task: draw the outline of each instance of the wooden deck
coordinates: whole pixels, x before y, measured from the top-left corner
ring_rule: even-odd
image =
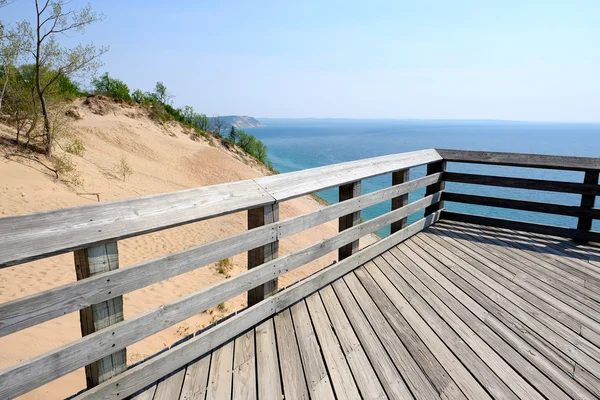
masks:
[[[595,399],[600,394],[600,245],[576,245],[568,239],[455,222],[440,221],[281,312],[138,394],[136,399],[342,399],[365,398],[428,399]]]

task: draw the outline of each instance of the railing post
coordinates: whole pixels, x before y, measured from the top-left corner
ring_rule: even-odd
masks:
[[[437,162],[431,163],[427,165],[427,175],[431,175],[436,173],[445,172],[446,168],[446,160],[442,160]],[[425,196],[428,196],[444,190],[445,188],[445,181],[442,179],[437,183],[427,186]],[[443,208],[443,202],[441,201],[428,207],[426,207],[424,216],[426,217],[434,213]]]
[[[111,242],[106,244],[74,251],[74,257],[77,280],[85,279],[98,274],[109,272],[118,268],[118,251],[117,242]],[[88,335],[124,320],[122,295],[80,310],[80,321],[82,336]],[[87,387],[91,388],[126,370],[127,368],[126,349],[122,349],[85,367]]]
[[[357,181],[339,187],[339,201],[341,202],[361,195],[361,181]],[[359,211],[340,217],[339,220],[339,232],[360,224],[360,213]],[[343,246],[338,249],[338,260],[340,261],[350,256],[358,251],[359,247],[359,240],[355,241]]]
[[[392,186],[398,185],[410,181],[410,169],[404,169],[392,173]],[[393,197],[391,207],[392,211],[400,208],[408,204],[408,193],[399,196],[394,198]],[[407,225],[407,216],[391,224],[391,234],[392,234],[406,227]]]
[[[584,179],[584,184],[589,184],[598,185],[599,181],[599,171],[589,170],[585,172]],[[578,220],[577,229],[583,231],[590,231],[592,227],[593,219],[589,217],[579,217]],[[595,205],[596,196],[592,194],[587,195],[582,195],[580,206],[583,208],[592,209]],[[578,242],[583,243],[586,241],[579,241]]]
[[[279,203],[248,210],[248,229],[251,229],[279,221]],[[275,241],[266,245],[248,251],[248,269],[254,268],[278,257],[279,242]],[[278,279],[276,278],[250,290],[247,295],[248,307],[256,304],[268,297],[276,294],[278,287]]]

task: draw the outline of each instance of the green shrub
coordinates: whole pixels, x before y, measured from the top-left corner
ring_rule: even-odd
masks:
[[[228,258],[221,260],[216,264],[215,268],[218,273],[227,276],[225,277],[229,277],[229,274],[233,268],[233,264],[229,258]]]
[[[267,163],[267,146],[263,142],[251,135],[246,134],[242,129],[236,129],[235,132],[235,136],[237,139],[236,144],[242,148],[246,152],[255,158],[259,161],[263,163]]]
[[[92,85],[94,89],[95,94],[102,94],[112,98],[122,100],[131,101],[131,97],[130,92],[128,86],[124,82],[120,80],[115,78],[111,78],[107,72],[101,76],[92,80]]]
[[[83,144],[79,139],[75,138],[74,140],[65,147],[65,151],[71,154],[77,155],[78,156],[82,156],[85,151],[85,148]]]

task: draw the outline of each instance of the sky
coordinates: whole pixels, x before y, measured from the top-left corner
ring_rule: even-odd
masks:
[[[533,121],[600,122],[600,0],[594,0],[443,0],[337,1],[315,0],[289,1],[212,1],[99,0],[90,2],[94,9],[104,14],[106,19],[88,28],[85,34],[63,38],[65,45],[80,42],[111,46],[103,58],[104,65],[100,70],[126,82],[131,89],[151,90],[157,80],[164,82],[173,95],[175,106],[190,105],[209,116],[233,114],[272,118],[388,118],[411,119],[493,119]],[[0,20],[7,22],[33,18],[35,13],[33,0],[17,0],[0,11]],[[72,0],[68,6],[75,8],[85,5],[87,1]]]

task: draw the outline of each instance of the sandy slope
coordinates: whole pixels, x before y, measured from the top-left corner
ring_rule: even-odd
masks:
[[[211,146],[204,141],[194,141],[178,126],[165,127],[152,122],[137,107],[118,105],[97,99],[91,104],[85,105],[81,99],[75,103],[83,119],[73,122],[73,131],[87,147],[83,157],[74,157],[84,183],[82,187],[72,188],[57,182],[41,166],[25,161],[12,161],[2,158],[0,162],[0,217],[95,203],[96,196],[75,194],[80,192],[99,193],[101,202],[258,177],[262,174],[257,167],[251,168],[240,157]],[[120,266],[124,268],[138,262],[178,251],[244,231],[246,227],[246,214],[240,213],[126,240],[119,242]],[[0,339],[0,369],[45,352],[81,337],[78,313],[73,313]],[[32,294],[76,280],[72,253],[0,270],[0,303]],[[124,295],[125,319],[225,279],[212,265]],[[245,295],[227,302],[225,311],[211,310],[174,326],[128,348],[128,363],[141,360],[223,316],[245,306]],[[37,399],[63,398],[81,389],[86,385],[82,368],[23,397]],[[328,223],[285,240],[280,245],[280,254],[288,253],[336,233],[336,223]],[[312,198],[304,197],[281,204],[281,220],[320,208]],[[334,261],[336,255],[332,254],[279,278],[281,288]],[[127,158],[134,172],[125,182],[116,176],[116,166],[124,154]],[[246,258],[244,254],[233,257],[233,276],[246,268]],[[11,130],[0,124],[0,135],[8,135]]]

